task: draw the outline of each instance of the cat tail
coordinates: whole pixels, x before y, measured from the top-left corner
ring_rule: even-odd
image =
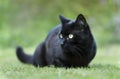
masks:
[[[33,56],[31,55],[25,54],[22,48],[23,47],[17,47],[16,50],[16,54],[18,59],[23,63],[29,64],[33,64]]]

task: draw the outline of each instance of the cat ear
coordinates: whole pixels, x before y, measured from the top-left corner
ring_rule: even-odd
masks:
[[[59,18],[62,24],[68,23],[70,20],[69,20],[63,16],[61,15],[59,15]]]
[[[80,24],[85,25],[86,24],[86,20],[84,16],[85,15],[79,14],[77,18],[76,19],[75,23],[79,25],[82,25]]]

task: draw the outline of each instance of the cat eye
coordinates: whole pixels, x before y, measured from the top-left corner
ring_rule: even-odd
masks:
[[[73,34],[69,34],[68,37],[70,39],[71,39],[75,36]]]
[[[59,36],[62,40],[63,36],[61,33]]]

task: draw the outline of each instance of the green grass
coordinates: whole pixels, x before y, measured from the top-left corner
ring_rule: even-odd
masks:
[[[8,49],[1,49],[0,52],[0,79],[119,79],[120,77],[120,52],[120,46],[118,45],[113,45],[102,48],[98,48],[97,54],[93,61],[91,62],[90,67],[91,68],[72,68],[68,69],[62,68],[54,68],[52,65],[51,67],[35,68],[34,66],[28,65],[23,64],[18,61],[15,55],[15,51],[14,48]],[[34,47],[30,47],[32,48],[26,48],[25,51],[29,52],[34,51]]]

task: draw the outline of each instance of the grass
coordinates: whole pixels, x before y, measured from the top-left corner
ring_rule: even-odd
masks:
[[[118,45],[113,45],[102,48],[98,48],[98,51],[96,56],[92,62],[91,61],[90,68],[71,68],[67,69],[63,68],[54,68],[52,65],[51,67],[35,68],[35,67],[30,65],[26,65],[21,63],[16,59],[15,52],[13,48],[11,49],[1,49],[0,52],[0,79],[119,79],[120,77],[120,70],[119,72],[120,66],[120,57],[119,59],[120,53],[120,46]],[[29,52],[34,50],[33,47],[31,48],[26,48],[26,51]]]

